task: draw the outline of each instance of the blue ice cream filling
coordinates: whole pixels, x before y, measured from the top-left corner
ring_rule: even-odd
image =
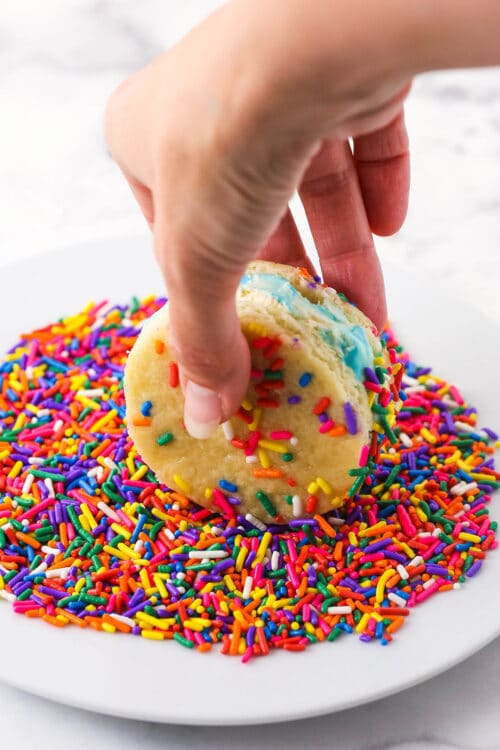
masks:
[[[323,318],[326,326],[318,328],[318,332],[324,342],[339,354],[348,368],[353,372],[358,381],[363,381],[365,368],[373,367],[374,354],[363,327],[350,322],[340,309],[334,311],[319,303],[314,303],[302,295],[293,285],[290,281],[277,274],[252,272],[244,274],[240,282],[240,288],[249,291],[261,291],[269,295],[283,306],[292,314],[300,318],[309,318],[313,315],[317,318]]]

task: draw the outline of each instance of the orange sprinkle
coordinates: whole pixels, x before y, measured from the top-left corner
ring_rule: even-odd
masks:
[[[253,469],[253,476],[260,478],[280,478],[284,476],[284,471],[277,469],[272,469],[257,468]]]
[[[165,346],[164,342],[158,339],[156,340],[155,341],[155,352],[158,354],[163,354],[165,350]]]

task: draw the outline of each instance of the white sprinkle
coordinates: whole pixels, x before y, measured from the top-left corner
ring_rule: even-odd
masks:
[[[414,385],[420,385],[420,382],[416,379],[406,374],[403,377],[403,382],[405,385],[408,384],[411,386]]]
[[[253,464],[258,462],[258,457],[254,455],[244,457],[247,464]]]
[[[55,498],[55,493],[53,483],[51,479],[49,478],[44,478],[44,483],[47,488],[48,492],[48,496],[51,498]]]
[[[40,409],[37,413],[36,417],[37,416],[39,418],[44,417],[49,415],[50,413],[49,409]]]
[[[108,615],[111,619],[114,619],[121,623],[122,623],[131,627],[135,627],[136,624],[134,620],[130,618],[119,614],[113,613]]]
[[[23,484],[21,492],[23,495],[29,493],[30,490],[32,485],[35,478],[33,474],[28,474]]]
[[[121,524],[122,522],[118,514],[103,501],[102,500],[97,503],[98,510],[99,509],[107,516],[116,522]]]
[[[99,482],[102,478],[104,473],[104,471],[103,467],[99,465],[100,466],[93,467],[92,469],[88,470],[87,475],[90,477],[95,477]]]
[[[419,555],[416,555],[407,565],[407,567],[415,567],[423,563],[424,561],[423,557]]]
[[[59,552],[58,548],[49,547],[48,545],[43,545],[41,548],[42,552],[43,552],[48,555],[55,555],[59,554]]]
[[[64,579],[68,576],[71,569],[71,565],[70,567],[62,568],[51,570],[47,570],[45,576],[47,579],[58,578]]]
[[[279,562],[280,554],[278,550],[274,550],[272,553],[271,558],[271,569],[273,570],[277,570],[279,565]]]
[[[253,584],[253,577],[249,575],[245,578],[245,583],[243,588],[242,595],[243,599],[249,599]]]
[[[31,457],[28,459],[28,463],[32,465],[41,465],[44,463],[45,459],[37,457]]]
[[[420,393],[426,390],[426,386],[418,384],[420,385],[412,386],[405,388],[405,392],[409,394]]]
[[[25,518],[25,519],[22,520],[21,523],[23,526],[24,527],[25,527],[29,526],[30,522],[29,520]]]
[[[462,588],[462,584],[459,582],[457,582],[453,584],[453,588],[454,590],[458,590]]]
[[[115,462],[108,456],[107,456],[103,458],[103,462],[106,466],[108,468],[112,470],[119,470],[119,468]]]
[[[191,550],[188,554],[189,559],[220,559],[228,557],[228,552],[224,550]]]
[[[232,424],[230,420],[228,420],[222,423],[222,427],[226,440],[231,441],[234,437],[234,430]]]
[[[175,536],[173,532],[167,527],[166,526],[163,528],[163,532],[168,539],[171,540],[175,540]]]
[[[250,513],[245,514],[245,519],[254,526],[259,529],[263,531],[267,531],[267,525],[265,524]]]
[[[442,533],[440,528],[435,528],[432,533],[432,536],[436,537],[436,538],[440,536],[441,532]]]
[[[177,572],[176,575],[176,579],[179,580],[183,580],[186,578],[186,574],[182,572]]]
[[[0,598],[1,598],[9,602],[14,602],[16,599],[15,595],[7,592],[6,590],[2,589],[0,591]]]
[[[302,500],[299,495],[294,495],[292,498],[292,503],[293,513],[294,517],[300,517],[303,513],[303,504]]]
[[[406,607],[407,603],[407,601],[402,597],[392,592],[390,592],[387,597],[390,601],[397,605],[397,606]]]
[[[405,567],[401,564],[396,565],[396,570],[399,575],[401,579],[406,580],[409,578],[409,574]]]
[[[447,394],[445,394],[442,399],[443,402],[450,408],[457,408],[461,406],[453,399]]]
[[[409,436],[405,433],[404,432],[400,432],[399,434],[399,438],[402,444],[406,447],[412,447],[412,441]]]
[[[430,578],[422,584],[423,589],[427,589],[434,585],[435,585],[436,582],[434,578]]]
[[[327,608],[328,615],[329,614],[334,615],[338,615],[351,614],[353,609],[349,606],[332,606]]]
[[[134,547],[134,551],[140,553],[144,547],[144,543],[142,539],[138,539],[135,543]]]
[[[292,436],[289,441],[292,446],[294,446],[298,445],[299,440],[298,439],[296,436]]]
[[[177,591],[182,594],[186,592],[186,591],[185,587],[181,586],[177,588]]]
[[[30,572],[30,575],[36,575],[43,572],[47,569],[47,563],[43,561],[34,569]]]
[[[463,432],[471,433],[473,432],[478,434],[479,430],[477,426],[468,424],[468,423],[457,420],[455,423],[456,428]]]
[[[328,517],[327,519],[330,524],[330,525],[339,527],[344,525],[345,521],[342,519],[334,517]]]
[[[179,504],[177,503],[173,503],[172,505],[172,509],[175,510],[179,510],[180,508]]]
[[[33,367],[31,366],[27,366],[26,369],[26,376],[28,380],[32,380],[33,376]]]
[[[96,397],[100,397],[104,395],[104,389],[102,388],[96,388],[94,389],[84,389],[77,391],[77,395],[84,396],[88,398]]]
[[[6,522],[8,523],[3,524],[0,528],[4,531],[8,530],[12,528],[12,524],[10,522]]]

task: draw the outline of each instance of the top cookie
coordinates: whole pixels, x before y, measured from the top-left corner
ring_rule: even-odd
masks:
[[[340,506],[354,479],[350,471],[367,462],[374,426],[377,432],[390,431],[398,389],[393,377],[399,365],[392,367],[386,350],[370,321],[341,295],[313,279],[306,271],[268,262],[257,261],[249,265],[237,293],[237,311],[251,351],[252,375],[246,397],[237,414],[206,440],[195,440],[183,427],[183,396],[168,344],[168,303],[147,322],[129,356],[125,372],[125,389],[128,431],[144,461],[154,470],[159,480],[206,507],[215,507],[225,515],[247,514],[269,523],[326,512]]]

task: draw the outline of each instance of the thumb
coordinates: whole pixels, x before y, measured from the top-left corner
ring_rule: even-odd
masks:
[[[193,437],[201,439],[209,437],[223,421],[227,420],[236,412],[245,396],[250,376],[250,356],[248,344],[242,333],[235,302],[235,296],[240,274],[232,275],[227,272],[215,272],[209,260],[200,260],[197,268],[194,262],[191,273],[183,272],[176,261],[176,254],[172,253],[165,273],[169,298],[169,342],[179,365],[181,385],[185,395],[184,420],[186,429]]]

